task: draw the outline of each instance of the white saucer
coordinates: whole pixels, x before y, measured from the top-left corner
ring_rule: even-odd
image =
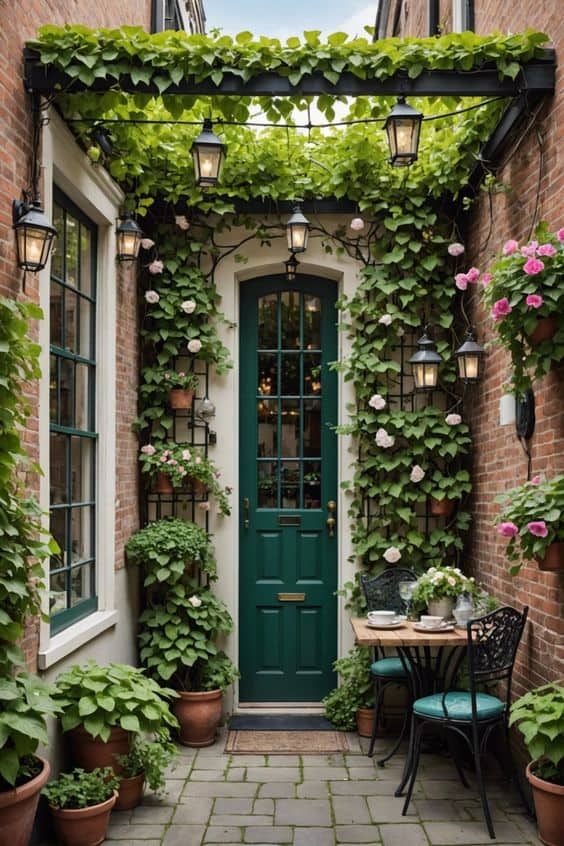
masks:
[[[427,626],[419,622],[413,622],[413,629],[419,632],[438,633],[445,632],[454,631],[455,627],[454,623],[444,623],[437,626]]]
[[[380,624],[367,620],[366,624],[369,628],[382,629],[396,629],[404,626],[405,625],[404,621],[400,620],[395,621],[391,623],[384,624]]]

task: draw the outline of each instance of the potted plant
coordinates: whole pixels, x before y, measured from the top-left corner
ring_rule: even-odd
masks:
[[[560,475],[543,480],[538,476],[499,496],[495,499],[503,505],[496,521],[496,529],[501,536],[509,540],[505,551],[509,560],[517,562],[510,567],[510,575],[518,575],[524,559],[536,559],[541,570],[556,571],[564,569],[564,475]]]
[[[137,806],[141,801],[145,784],[156,794],[164,793],[166,786],[164,773],[176,758],[177,754],[176,746],[172,743],[168,732],[163,731],[156,734],[153,739],[136,736],[127,755],[117,755],[116,759],[120,770],[119,779],[118,797],[115,806],[115,810],[129,810]]]
[[[431,566],[423,575],[418,578],[411,599],[412,607],[421,611],[426,605],[429,614],[449,618],[452,614],[457,597],[463,593],[474,594],[476,590],[476,584],[474,578],[464,576],[459,568],[451,566]]]
[[[180,696],[173,709],[180,722],[180,741],[186,745],[203,746],[213,743],[220,718],[223,691],[238,677],[238,672],[229,658],[216,645],[217,638],[230,632],[233,627],[233,621],[224,603],[215,596],[208,584],[216,579],[216,566],[210,541],[203,529],[188,522],[172,519],[152,523],[131,537],[126,546],[129,560],[142,566],[148,604],[140,618],[141,627],[139,638],[141,660],[149,673],[160,681],[171,684]]]
[[[322,701],[325,715],[337,729],[344,731],[350,731],[356,728],[360,736],[371,737],[374,717],[374,710],[373,685],[370,673],[371,655],[371,650],[363,647],[353,647],[347,654],[333,663],[333,668],[340,676],[340,685],[328,694]]]
[[[97,768],[89,772],[78,768],[69,773],[64,773],[56,780],[48,784],[43,790],[48,802],[58,841],[62,846],[99,846],[105,839],[111,811],[116,802],[119,780],[111,768]]]
[[[71,732],[72,743],[71,748],[75,763],[86,770],[115,765],[115,754],[128,754],[133,734],[158,732],[164,728],[175,728],[177,724],[167,702],[176,696],[173,690],[161,687],[140,669],[118,663],[101,666],[91,659],[84,666],[75,665],[57,677],[55,699],[60,710],[63,732]]]
[[[564,687],[561,681],[533,689],[520,698],[511,706],[509,724],[516,724],[522,734],[528,751],[532,759],[526,769],[526,775],[532,789],[540,839],[550,846],[564,846],[564,829],[562,823],[562,810],[564,803]]]
[[[450,517],[454,510],[457,503],[463,495],[469,493],[471,489],[470,473],[463,468],[446,474],[440,470],[436,470],[428,474],[421,484],[421,489],[430,495],[430,511],[432,515]]]
[[[163,372],[162,377],[168,389],[168,403],[171,408],[177,410],[191,410],[194,394],[198,387],[198,377],[191,371],[186,372],[173,370],[167,370]]]
[[[564,306],[564,229],[552,235],[544,224],[537,228],[534,241],[521,245],[514,239],[507,241],[502,250],[502,255],[495,261],[485,279],[482,290],[484,302],[489,309],[500,342],[510,354],[512,366],[511,388],[515,394],[522,395],[531,385],[533,380],[545,376],[553,362],[562,360],[564,353],[564,325],[559,325]]]

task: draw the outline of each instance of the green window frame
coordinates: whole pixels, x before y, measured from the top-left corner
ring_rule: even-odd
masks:
[[[65,195],[55,186],[53,194],[53,218],[58,237],[51,263],[50,292],[50,365],[49,395],[50,441],[50,529],[60,548],[60,553],[51,557],[49,578],[51,633],[56,634],[97,610],[96,579],[96,460],[97,438],[95,409],[96,387],[96,281],[97,226]]]

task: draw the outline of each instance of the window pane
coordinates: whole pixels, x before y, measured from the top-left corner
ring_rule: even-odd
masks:
[[[59,204],[54,203],[53,210],[53,224],[57,232],[57,236],[54,240],[52,249],[51,274],[61,278],[64,276],[64,264],[63,260],[64,254],[64,214],[63,210]]]
[[[80,302],[79,344],[78,352],[82,357],[94,359],[94,348],[91,328],[92,326],[92,317],[95,306],[87,300],[81,297]]]
[[[74,365],[73,361],[61,358],[59,362],[60,370],[60,408],[59,419],[60,425],[74,427],[74,419],[73,411],[74,401],[73,397],[74,393]]]
[[[319,395],[321,392],[321,355],[316,353],[303,353],[303,360],[304,376],[303,395]]]
[[[321,401],[316,399],[314,400],[308,400],[304,402],[304,456],[321,456]]]
[[[304,504],[305,508],[321,508],[321,462],[306,461],[303,466],[304,474],[303,478]]]
[[[282,447],[281,454],[284,456],[298,457],[300,453],[299,447],[300,443],[300,414],[299,410],[300,404],[299,400],[281,400],[281,431]]]
[[[51,569],[58,569],[66,565],[66,518],[69,511],[65,508],[52,509],[50,516],[50,531],[60,548],[60,552],[54,555],[51,559]]]
[[[276,507],[278,502],[277,494],[278,480],[278,463],[274,461],[270,462],[259,462],[257,468],[258,508],[269,508]]]
[[[51,279],[50,288],[50,343],[55,346],[62,347],[63,343],[63,287],[57,282]]]
[[[71,608],[81,601],[88,598],[92,595],[92,584],[93,564],[90,562],[79,567],[73,568],[71,572]]]
[[[92,538],[92,532],[93,506],[85,506],[71,508],[71,547],[70,551],[71,555],[71,564],[80,561],[94,557],[94,552]]]
[[[278,401],[266,399],[258,401],[257,408],[258,440],[257,447],[257,455],[261,457],[277,456],[278,442],[278,430],[277,411]]]
[[[258,299],[258,345],[259,349],[278,349],[278,332],[277,328],[278,324],[278,311],[277,307],[278,301],[277,294],[270,294]]]
[[[79,225],[77,220],[67,213],[66,220],[66,242],[65,247],[66,269],[65,279],[66,283],[76,287],[78,283],[79,275]]]
[[[64,333],[63,344],[64,348],[71,352],[78,353],[78,313],[79,303],[77,294],[67,289],[65,292],[64,311],[65,318],[64,325]]]
[[[299,462],[282,462],[281,476],[282,486],[282,508],[299,508],[300,475]]]
[[[281,349],[300,349],[300,294],[297,292],[287,292],[281,293]]]
[[[297,396],[300,392],[300,353],[281,354],[281,395],[292,395]]]
[[[93,294],[92,287],[92,239],[90,230],[81,224],[80,231],[80,282],[79,287],[81,292],[90,296]]]
[[[67,448],[67,443],[68,439],[66,435],[50,432],[50,494],[51,504],[68,503],[67,478],[68,465]]]
[[[277,354],[270,354],[260,353],[258,356],[258,380],[257,393],[263,396],[277,395],[278,391],[277,368]]]
[[[88,365],[76,363],[76,387],[75,410],[75,428],[86,431],[94,431],[93,408],[93,404],[89,395],[89,389],[92,367]]]
[[[58,393],[58,358],[51,354],[50,359],[50,371],[49,392],[50,414],[50,421],[56,424],[58,421],[58,404],[59,400]]]
[[[94,442],[89,438],[71,437],[71,500],[74,502],[83,502],[92,501],[94,497],[93,482],[93,466]]]
[[[50,579],[49,613],[53,615],[67,608],[67,571],[63,571],[56,573],[51,573]]]
[[[306,294],[304,297],[304,343],[303,345],[305,349],[319,349],[321,345],[321,302],[319,298]]]

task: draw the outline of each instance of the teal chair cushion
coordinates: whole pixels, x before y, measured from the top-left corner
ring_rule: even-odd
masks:
[[[446,694],[445,703],[448,715],[452,719],[463,721],[471,721],[472,715],[471,694],[466,691],[454,691]],[[426,696],[417,700],[413,704],[413,712],[422,717],[441,719],[445,718],[443,707],[443,693]],[[477,715],[479,720],[491,719],[502,714],[504,710],[504,703],[496,697],[483,693],[476,693],[476,700]]]
[[[372,663],[370,668],[373,675],[391,677],[406,678],[407,674],[400,658],[398,657],[390,657],[378,660]]]

